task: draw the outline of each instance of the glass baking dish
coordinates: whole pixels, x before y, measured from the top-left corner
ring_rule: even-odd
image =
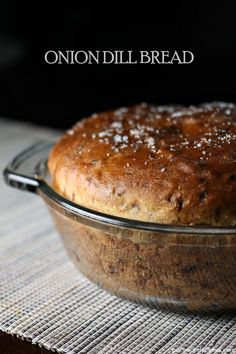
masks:
[[[127,219],[101,213],[76,204],[66,199],[52,189],[47,167],[47,157],[54,143],[39,142],[21,153],[8,165],[4,171],[5,182],[10,186],[36,193],[41,196],[47,205],[68,254],[75,265],[85,276],[103,288],[118,296],[157,308],[163,308],[181,311],[207,312],[233,312],[236,308],[236,227],[183,226],[159,224]]]

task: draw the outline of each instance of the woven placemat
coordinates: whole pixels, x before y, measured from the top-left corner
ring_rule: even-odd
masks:
[[[39,197],[4,186],[2,175],[0,181],[0,317],[0,330],[12,334],[59,353],[102,353],[106,354],[131,353],[147,353],[236,353],[236,316],[231,315],[223,316],[214,316],[186,315],[154,310],[114,297],[91,283],[82,276],[78,272],[68,260],[59,238],[54,229],[46,208]],[[49,139],[55,132],[33,126],[0,120],[0,163],[3,168],[6,163],[19,152],[30,144],[42,138]]]

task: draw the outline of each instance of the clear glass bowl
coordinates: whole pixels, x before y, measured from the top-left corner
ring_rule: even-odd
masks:
[[[37,143],[21,153],[8,165],[4,171],[5,182],[14,187],[36,193],[41,196],[46,203],[69,256],[79,270],[88,278],[113,294],[157,308],[163,308],[181,311],[208,312],[217,312],[236,311],[236,227],[183,226],[158,224],[127,219],[104,214],[73,203],[55,192],[51,186],[47,166],[47,156],[54,143]]]

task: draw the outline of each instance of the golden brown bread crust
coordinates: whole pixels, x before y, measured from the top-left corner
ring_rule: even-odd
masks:
[[[236,110],[234,104],[212,103],[194,107],[166,106],[156,106],[144,104],[93,115],[81,121],[65,134],[54,147],[49,157],[48,165],[54,187],[58,192],[74,202],[101,212],[133,219],[170,224],[191,224],[236,225]]]

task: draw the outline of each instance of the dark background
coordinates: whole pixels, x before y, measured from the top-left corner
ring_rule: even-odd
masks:
[[[195,104],[202,102],[217,100],[226,101],[236,101],[236,30],[235,9],[226,2],[216,6],[216,2],[168,2],[160,7],[160,2],[155,2],[155,7],[143,2],[128,9],[128,3],[110,2],[110,6],[102,7],[100,2],[79,1],[71,3],[66,2],[44,5],[40,2],[31,2],[32,4],[21,2],[13,3],[8,0],[0,0],[0,116],[29,121],[41,124],[66,128],[82,117],[94,112],[145,101],[159,104],[170,103]],[[44,62],[45,51],[52,50],[187,50],[193,51],[196,60],[190,65],[105,65],[49,65]]]

